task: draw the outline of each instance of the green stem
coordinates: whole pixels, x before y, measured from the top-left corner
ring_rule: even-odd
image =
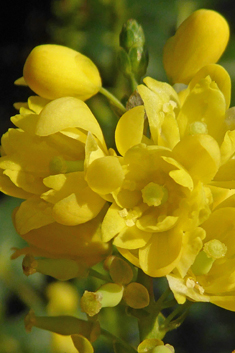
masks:
[[[180,305],[176,307],[176,308],[164,321],[163,326],[162,324],[162,329],[164,329],[167,331],[169,331],[173,329],[178,327],[184,320],[187,315],[189,309],[193,303],[191,302],[187,302],[183,305]],[[177,315],[178,317],[177,319],[173,321],[173,320]]]
[[[138,83],[134,75],[135,74],[130,74],[129,78],[130,76],[130,78],[132,90],[134,92],[136,89],[138,85]]]
[[[103,87],[101,87],[99,92],[105,96],[108,100],[122,112],[125,113],[126,111],[126,109],[120,101],[111,93]]]
[[[131,353],[136,353],[137,351],[127,343],[120,338],[114,335],[108,331],[104,330],[106,329],[101,329],[101,335],[102,335],[113,342],[113,344],[117,343],[120,347],[120,351],[122,352]],[[125,350],[121,350],[122,347]],[[116,349],[115,352],[118,352]]]
[[[102,274],[95,270],[91,268],[89,270],[89,275],[98,279],[100,279],[106,282],[110,282],[110,278],[107,276]]]

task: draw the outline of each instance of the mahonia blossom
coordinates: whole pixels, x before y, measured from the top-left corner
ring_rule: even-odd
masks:
[[[167,276],[169,284],[179,303],[183,303],[186,299],[209,301],[234,311],[233,265],[234,249],[232,240],[235,191],[234,177],[235,131],[234,108],[230,108],[231,84],[229,75],[224,68],[216,64],[226,47],[229,36],[228,24],[221,15],[209,10],[198,10],[179,27],[174,37],[170,38],[164,49],[164,65],[169,78],[176,86],[147,77],[143,80],[127,104],[128,109],[119,119],[115,133],[117,152],[107,148],[102,131],[96,119],[84,101],[100,91],[102,85],[98,70],[88,58],[70,49],[55,45],[39,46],[32,51],[26,61],[22,78],[16,84],[27,84],[38,96],[31,96],[26,103],[15,105],[21,111],[11,119],[17,128],[10,129],[2,138],[0,165],[0,189],[6,194],[26,200],[14,211],[13,219],[17,231],[30,247],[15,251],[14,257],[24,254],[46,257],[52,259],[68,259],[92,266],[109,255],[112,243],[124,257],[151,277]],[[27,258],[25,271],[32,271],[33,258]],[[118,302],[122,299],[124,288],[120,287]]]

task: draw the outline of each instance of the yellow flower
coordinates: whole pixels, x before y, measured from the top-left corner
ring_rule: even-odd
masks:
[[[170,287],[179,303],[184,303],[187,298],[194,301],[210,302],[229,310],[235,311],[235,248],[234,241],[235,219],[235,207],[222,207],[215,210],[208,219],[201,226],[206,235],[203,242],[203,246],[198,253],[196,259],[194,256],[194,262],[190,264],[186,273],[182,276],[177,269],[171,274],[167,276]]]
[[[42,97],[50,100],[67,96],[72,96],[85,100],[98,93],[102,85],[100,75],[98,70],[94,63],[89,58],[74,50],[63,46],[47,44],[38,46],[33,49],[26,60],[23,71],[23,77],[26,83],[34,92]],[[20,79],[15,83],[24,84],[24,80]]]
[[[9,195],[25,199],[14,214],[14,221],[17,232],[30,244],[31,248],[23,250],[25,254],[32,250],[34,254],[49,257],[63,257],[81,260],[88,264],[98,262],[107,253],[109,246],[101,242],[99,226],[105,211],[104,206],[106,201],[90,189],[85,179],[85,172],[87,160],[91,160],[108,154],[102,132],[97,121],[85,103],[77,98],[69,97],[62,97],[50,102],[40,97],[30,97],[27,106],[23,105],[20,110],[20,114],[12,117],[12,121],[18,128],[9,130],[2,138],[0,165],[1,172],[0,177],[1,191]]]
[[[115,200],[107,212],[102,225],[102,234],[104,242],[114,238],[113,242],[124,257],[135,265],[140,267],[149,275],[154,277],[163,276],[170,272],[176,265],[180,258],[184,232],[193,232],[192,237],[197,236],[195,230],[209,215],[210,192],[208,188],[204,188],[202,183],[193,179],[186,169],[174,157],[174,153],[168,148],[152,145],[138,144],[127,150],[120,162],[123,171],[124,179],[117,189],[112,191],[112,196]],[[93,188],[92,182],[88,185]]]
[[[172,83],[183,83],[188,84],[191,78],[196,74],[199,69],[208,64],[216,63],[223,53],[227,45],[229,37],[229,27],[225,19],[217,12],[210,10],[201,9],[196,11],[183,22],[176,31],[176,34],[167,41],[164,48],[163,57],[164,67],[169,78]]]
[[[151,276],[164,276],[176,266],[181,266],[181,273],[187,272],[187,266],[191,263],[202,246],[202,241],[205,236],[205,231],[199,227],[209,216],[212,209],[235,193],[233,172],[234,168],[235,138],[235,131],[229,131],[234,122],[234,109],[227,109],[230,102],[230,79],[226,71],[218,65],[210,64],[197,73],[190,83],[188,88],[178,94],[169,84],[155,81],[149,77],[144,79],[145,85],[138,86],[138,91],[143,103],[127,111],[119,120],[115,135],[117,148],[123,157],[119,159],[121,168],[119,172],[120,178],[115,179],[111,174],[106,186],[113,198],[113,202],[104,219],[102,226],[102,231],[104,242],[114,238],[113,242],[124,257]],[[87,182],[93,191],[99,192],[91,177]]]

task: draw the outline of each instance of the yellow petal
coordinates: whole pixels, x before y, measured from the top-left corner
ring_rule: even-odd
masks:
[[[234,295],[218,296],[215,295],[210,297],[210,302],[218,306],[231,311],[235,311],[235,304]]]
[[[209,296],[205,294],[201,294],[198,290],[193,287],[186,286],[185,281],[186,283],[185,279],[172,275],[167,275],[167,279],[170,287],[175,297],[175,298],[179,304],[183,304],[186,300],[187,297],[199,302],[210,302],[210,298]]]
[[[210,185],[209,187],[212,193],[213,199],[213,207],[211,208],[215,209],[218,205],[219,206],[225,201],[229,199],[230,197],[231,196],[235,194],[235,190],[233,188],[232,190],[216,186],[214,186]]]
[[[52,216],[52,207],[47,203],[43,201],[38,198],[31,198],[21,203],[15,214],[15,218],[14,218],[16,230],[20,235],[24,235],[33,229],[36,229],[55,222]]]
[[[152,234],[148,232],[143,231],[134,226],[131,227],[125,227],[115,238],[113,242],[114,245],[121,248],[130,249],[137,249],[142,247],[145,246],[149,239],[151,238]]]
[[[32,196],[33,195],[29,193],[13,184],[11,180],[5,175],[4,175],[2,170],[0,170],[0,191],[6,194],[7,195],[23,199],[26,199]]]
[[[103,260],[110,252],[110,244],[101,241],[101,237],[100,226],[105,212],[108,208],[104,208],[97,217],[90,221],[77,226],[67,226],[56,223],[49,224],[36,229],[34,229],[20,236],[28,242],[35,253],[35,256],[42,256],[52,258],[65,258],[80,261],[86,265],[91,266]],[[22,253],[26,253],[30,250],[24,248]]]
[[[221,146],[221,165],[222,165],[228,161],[230,157],[234,154],[235,150],[235,130],[231,131],[227,131],[225,134],[224,139]]]
[[[184,233],[183,240],[183,247],[181,257],[179,262],[176,267],[182,277],[186,277],[185,276],[188,270],[192,265],[197,255],[201,249],[203,245],[203,244],[202,240],[205,238],[206,234],[205,230],[199,227],[196,228],[190,231]]]
[[[190,190],[192,191],[194,186],[193,181],[191,177],[187,171],[174,159],[169,157],[164,157],[163,155],[162,159],[169,164],[173,166],[177,167],[177,170],[173,170],[169,172],[169,176],[178,184],[184,187],[186,187]]]
[[[144,105],[148,118],[152,141],[153,140],[157,145],[158,141],[158,133],[163,120],[159,113],[161,110],[162,106],[162,102],[157,95],[145,86],[143,85],[139,85],[138,87],[138,91],[144,103]]]
[[[200,80],[208,76],[218,85],[218,87],[223,94],[225,98],[226,103],[226,107],[229,108],[231,99],[231,79],[227,71],[221,66],[217,64],[208,64],[201,68],[192,79],[189,84],[189,89],[192,90],[195,85],[200,82]]]
[[[74,194],[74,193],[56,203],[53,208],[53,216],[55,220],[59,223],[66,225],[75,225],[87,222],[96,216],[104,205],[105,201],[98,195],[94,193],[88,187],[83,193],[79,193],[79,195]]]
[[[170,216],[163,216],[160,222],[157,217],[158,211],[152,210],[145,214],[136,222],[137,227],[142,230],[144,230],[148,232],[163,232],[172,228],[173,228],[178,220],[178,217]]]
[[[4,175],[7,175],[12,182],[19,188],[20,188],[29,193],[36,194],[34,195],[39,195],[47,190],[47,188],[43,185],[41,177],[35,174],[30,173],[22,171],[12,170],[8,169],[4,171]]]
[[[219,167],[220,163],[220,152],[219,147],[217,143],[211,136],[207,135],[199,134],[200,135],[189,136],[185,137],[182,141],[177,144],[173,151],[175,155],[177,160],[188,170],[191,176],[197,178],[205,183],[209,183],[215,175]],[[191,157],[194,156],[194,158]]]
[[[127,150],[133,146],[140,143],[142,140],[144,124],[144,106],[138,106],[131,109],[124,113],[118,122],[115,133],[115,139],[117,148],[121,155],[124,155]]]
[[[44,184],[52,189],[40,196],[45,200],[54,204],[53,211],[53,218],[59,223],[66,225],[75,225],[84,223],[97,216],[104,205],[105,201],[88,187],[84,179],[84,172],[73,172],[75,173],[60,174],[48,177],[44,179]]]
[[[190,80],[196,73],[200,69],[205,65],[217,62],[224,51],[227,45],[229,37],[229,27],[225,19],[217,12],[210,10],[201,9],[196,11],[183,22],[176,31],[176,34],[167,41],[164,48],[163,59],[165,69],[168,76],[173,83],[183,83],[188,84]]]
[[[233,258],[235,251],[235,245],[233,237],[234,232],[235,228],[235,208],[231,207],[223,207],[225,208],[220,208],[214,211],[208,219],[203,223],[202,228],[205,229],[207,235],[206,237],[206,241],[212,240],[216,238],[226,245],[227,249],[226,258]]]
[[[181,137],[182,137],[188,134],[204,133],[208,133],[217,140],[220,145],[221,139],[221,134],[223,134],[225,114],[226,110],[226,103],[225,98],[223,94],[219,89],[216,83],[212,81],[209,75],[196,84],[190,92],[185,101],[178,115],[177,120],[179,127]],[[195,124],[199,124],[203,126],[205,131],[199,131]]]
[[[109,208],[106,214],[102,223],[101,231],[102,233],[102,238],[104,242],[108,242],[109,241],[124,228],[126,227],[126,225],[123,216],[122,218],[120,212],[122,209],[114,203],[109,207]]]
[[[105,157],[105,153],[104,152],[99,145],[97,140],[92,134],[88,132],[86,140],[85,149],[85,158],[84,165],[85,171],[91,163],[96,159],[98,158]]]
[[[121,255],[125,258],[131,263],[135,266],[138,267],[140,267],[139,262],[138,254],[138,250],[131,250],[117,247],[117,248]]]
[[[166,147],[172,148],[179,140],[179,132],[177,124],[175,120],[175,111],[177,112],[179,104],[178,96],[173,88],[168,84],[163,82],[157,81],[149,77],[145,77],[144,81],[147,86],[141,85],[138,86],[138,91],[143,101],[150,127],[151,137],[156,144],[162,145]]]
[[[106,156],[106,157],[95,159],[89,166],[87,170],[86,177],[87,182],[91,189],[96,192],[100,194],[107,194],[115,190],[120,187],[122,183],[124,178],[124,174],[118,158],[114,156]]]
[[[149,242],[144,247],[139,250],[139,256],[140,266],[144,272],[150,276],[155,277],[159,277],[164,276],[170,273],[174,268],[179,260],[181,252],[182,242],[182,237],[183,233],[180,229],[172,228],[174,229],[165,232],[159,233],[154,233],[151,238]]]
[[[90,132],[96,136],[101,143],[105,146],[103,134],[101,129],[97,121],[92,113],[86,104],[82,101],[76,98],[70,97],[64,97],[55,100],[47,104],[44,108],[39,115],[39,119],[37,125],[35,133],[40,136],[47,136],[55,133],[65,129],[77,127]]]

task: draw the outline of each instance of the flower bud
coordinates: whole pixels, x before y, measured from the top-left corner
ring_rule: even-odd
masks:
[[[33,49],[26,60],[23,71],[24,80],[33,91],[40,96],[51,100],[66,96],[70,96],[80,98],[81,100],[85,100],[96,94],[100,89],[102,84],[99,72],[96,66],[89,58],[74,50],[63,46],[47,44],[38,46]],[[16,84],[22,82],[17,80]]]
[[[124,25],[120,34],[120,49],[118,57],[119,61],[119,66],[122,72],[127,76],[134,76],[137,80],[145,74],[147,68],[148,62],[148,53],[145,47],[145,38],[143,30],[136,20],[130,19]]]
[[[24,257],[22,265],[24,274],[28,276],[34,273],[38,272],[47,275],[51,276],[59,280],[64,281],[74,278],[78,277],[83,278],[87,277],[88,273],[87,268],[83,265],[76,262],[70,259],[36,259],[31,255],[28,254]]]
[[[203,66],[217,62],[223,53],[227,45],[229,38],[229,27],[227,21],[218,13],[211,10],[200,9],[196,11],[183,22],[176,31],[176,34],[167,41],[164,48],[163,57],[164,67],[169,78],[172,83],[183,83],[188,84],[190,80]]]
[[[59,316],[50,316],[46,317],[42,316],[36,316],[31,309],[25,318],[25,326],[26,332],[31,332],[32,328],[35,327],[56,333],[61,335],[65,335],[80,334],[88,338],[89,340],[94,341],[98,337],[99,327],[99,322],[90,322],[79,319],[72,316],[65,315]]]

